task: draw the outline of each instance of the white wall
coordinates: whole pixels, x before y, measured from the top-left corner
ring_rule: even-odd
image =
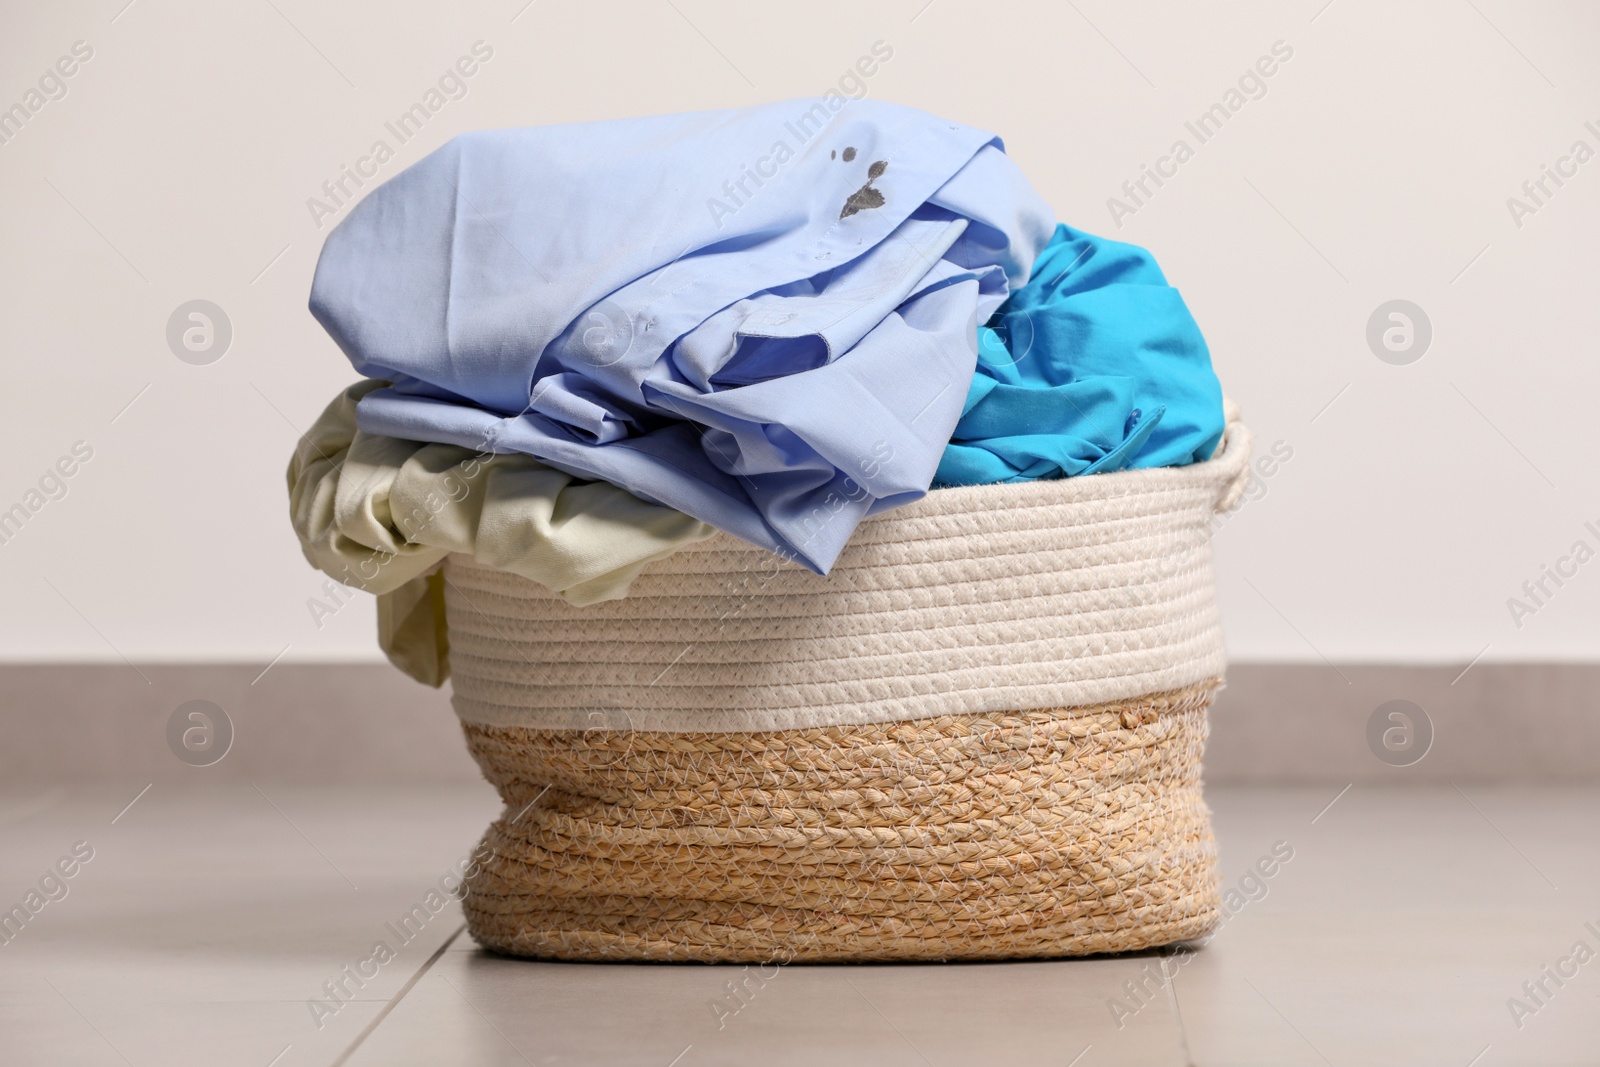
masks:
[[[895,54],[868,82],[870,93],[997,131],[1065,222],[1150,246],[1207,331],[1221,375],[1263,443],[1288,442],[1294,456],[1217,538],[1232,654],[1245,659],[1458,660],[1596,657],[1600,645],[1600,560],[1587,565],[1519,629],[1505,605],[1522,583],[1600,525],[1596,269],[1600,159],[1586,165],[1518,228],[1506,200],[1579,139],[1600,150],[1599,14],[1593,5],[1343,0],[1150,8],[1098,0],[1028,5],[816,4],[475,2],[458,4],[98,0],[93,4],[10,5],[0,20],[0,106],[10,106],[77,40],[94,55],[0,152],[0,300],[6,389],[0,391],[0,509],[11,506],[79,439],[94,455],[0,552],[0,655],[10,659],[272,659],[375,658],[371,605],[357,601],[318,631],[305,605],[322,581],[301,559],[287,521],[282,471],[298,432],[353,372],[304,308],[321,238],[305,201],[360,154],[478,39],[494,56],[383,172],[389,176],[461,130],[732,106],[824,92],[880,38]],[[1106,201],[1179,138],[1277,40],[1294,56],[1119,229]],[[180,363],[164,341],[168,314],[194,297],[221,304],[234,326],[232,349],[208,367]],[[1369,313],[1393,297],[1419,303],[1434,324],[1432,348],[1412,366],[1380,363],[1364,341]]]

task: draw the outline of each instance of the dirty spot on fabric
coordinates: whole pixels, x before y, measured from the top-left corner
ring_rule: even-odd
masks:
[[[837,152],[833,150],[830,150],[830,159],[833,159],[837,157]]]
[[[843,154],[843,158],[845,162],[852,162],[856,155],[856,150],[852,147],[845,147]]]
[[[887,166],[887,161],[876,161],[868,168],[868,181],[860,188],[850,195],[844,205],[840,215],[841,219],[851,216],[863,210],[881,207],[886,202],[882,192],[872,186],[872,182],[883,174]]]

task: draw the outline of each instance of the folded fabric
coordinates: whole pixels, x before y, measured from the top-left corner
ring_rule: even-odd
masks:
[[[888,103],[831,99],[786,102],[747,109],[461,135],[370,193],[328,237],[317,267],[310,308],[362,374],[395,383],[361,397],[357,421],[367,433],[531,456],[572,475],[608,481],[825,573],[861,518],[924,496],[961,413],[975,364],[974,330],[1021,284],[1051,233],[1052,215],[990,133]]]
[[[299,443],[288,470],[292,521],[307,560],[337,580],[379,595],[380,642],[392,661],[418,679],[440,685],[448,673],[442,590],[436,568],[450,552],[468,553],[481,563],[529,578],[579,606],[622,597],[643,566],[716,533],[713,527],[604,482],[585,483],[522,454],[486,455],[453,445],[421,443],[366,433],[356,426],[359,400],[389,383],[369,380],[352,385],[331,403]]]
[[[1221,389],[1201,333],[1176,289],[1171,288],[1149,253],[1137,247],[1092,236],[1060,224],[1033,268],[1031,281],[1013,293],[988,326],[979,329],[979,359],[961,416],[935,474],[936,485],[974,485],[1164,466],[1181,466],[1211,458],[1225,426]]]

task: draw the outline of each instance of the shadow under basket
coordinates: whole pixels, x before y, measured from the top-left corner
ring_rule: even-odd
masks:
[[[454,555],[445,567],[454,702],[472,754],[507,806],[486,834],[462,901],[473,938],[496,952],[547,959],[742,962],[942,960],[1070,956],[1146,949],[1205,936],[1220,920],[1216,850],[1200,785],[1207,712],[1225,668],[1210,551],[1213,515],[1238,501],[1247,471],[1249,436],[1234,417],[1215,458],[1189,467],[936,491],[914,504],[864,521],[826,579],[721,534],[644,568],[626,599],[577,609],[533,583]]]

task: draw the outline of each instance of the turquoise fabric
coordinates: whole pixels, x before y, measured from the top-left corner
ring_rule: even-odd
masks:
[[[968,485],[1024,481],[1128,469],[1184,465],[1209,459],[1224,432],[1223,395],[1200,330],[1181,298],[1145,250],[1059,226],[1036,261],[1028,284],[1015,291],[978,335],[979,358],[963,411],[935,474],[936,485]]]

